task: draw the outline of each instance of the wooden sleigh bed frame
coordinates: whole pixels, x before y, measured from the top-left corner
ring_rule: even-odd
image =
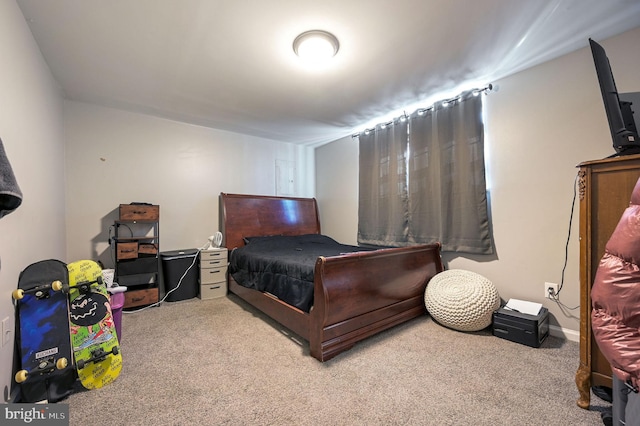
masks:
[[[341,256],[319,257],[315,264],[313,304],[311,311],[307,313],[283,302],[270,294],[241,286],[229,275],[229,291],[233,293],[268,316],[308,341],[311,356],[323,362],[350,348],[359,341],[396,325],[426,314],[424,302],[424,291],[429,280],[444,269],[440,254],[440,243],[402,248],[392,248],[346,254]],[[222,230],[224,244],[230,251],[245,244],[243,238],[259,236],[321,234],[316,200],[312,198],[298,198],[221,193],[220,198]]]

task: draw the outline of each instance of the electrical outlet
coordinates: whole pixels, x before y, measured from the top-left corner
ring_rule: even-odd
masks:
[[[555,283],[545,282],[544,287],[545,294],[545,298],[550,299],[554,298],[557,296],[558,292],[558,284]]]
[[[1,342],[1,346],[3,347],[10,342],[13,337],[13,324],[12,317],[8,316],[2,320],[1,333],[2,333]]]

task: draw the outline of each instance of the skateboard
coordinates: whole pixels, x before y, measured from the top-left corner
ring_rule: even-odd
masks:
[[[69,283],[63,290],[69,294],[70,333],[72,345],[78,376],[83,386],[88,389],[95,389],[100,388],[114,381],[118,376],[122,367],[122,359],[107,291],[102,278],[102,269],[96,262],[89,260],[81,260],[67,265],[69,273]]]
[[[56,401],[65,397],[72,392],[73,383],[76,378],[72,363],[71,343],[69,329],[68,298],[62,291],[63,286],[68,284],[68,273],[66,264],[60,261],[51,259],[38,262],[30,265],[21,272],[18,283],[18,288],[11,293],[15,301],[18,326],[17,342],[16,346],[19,353],[20,367],[13,378],[19,384],[24,402]]]

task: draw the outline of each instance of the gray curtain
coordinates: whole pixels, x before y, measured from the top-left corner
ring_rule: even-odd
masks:
[[[397,120],[383,128],[379,126],[373,131],[360,133],[359,218],[358,243],[386,246],[403,246],[421,243],[440,242],[444,251],[491,254],[493,249],[488,213],[484,161],[484,134],[481,96],[473,96],[469,91],[445,108],[441,103],[426,111],[417,111],[406,120]]]
[[[359,206],[358,243],[386,246],[406,242],[408,234],[408,205],[406,161],[408,128],[408,122],[396,120],[393,124],[377,127],[375,131],[363,132],[359,137]]]
[[[457,101],[445,107],[440,103],[424,114],[414,113],[410,118],[409,158],[410,218],[409,241],[417,243],[441,241],[444,251],[493,254],[493,247],[488,212],[484,155],[484,130],[482,118],[482,96],[473,96],[471,92],[463,94]]]

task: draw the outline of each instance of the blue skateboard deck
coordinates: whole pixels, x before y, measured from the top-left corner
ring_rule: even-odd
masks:
[[[68,272],[66,264],[57,260],[45,260],[30,265],[21,272],[17,289],[12,293],[16,303],[17,320],[18,326],[16,343],[20,361],[19,369],[14,376],[15,380],[20,386],[22,402],[38,402],[43,401],[54,402],[63,398],[70,394],[76,378],[71,349],[69,325],[68,297],[62,290],[63,285],[68,285]]]

